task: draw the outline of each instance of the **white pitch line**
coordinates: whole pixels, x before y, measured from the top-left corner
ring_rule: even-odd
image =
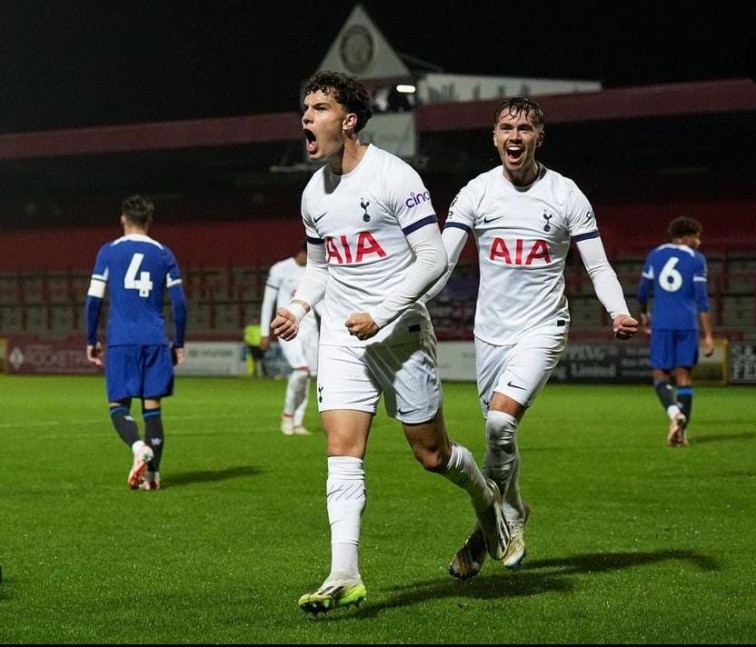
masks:
[[[58,427],[64,424],[71,428],[83,425],[108,425],[107,418],[101,418],[96,420],[78,420],[74,423],[57,420],[26,422],[10,422],[0,423],[0,430],[7,430],[18,429]],[[210,419],[206,416],[175,416],[171,415],[167,421],[169,424],[174,421],[180,422],[185,421],[207,421]],[[246,423],[250,423],[250,419],[246,416],[229,414],[223,415],[213,414],[212,419],[236,419],[244,421]],[[135,419],[139,420],[142,417],[138,414]],[[277,428],[277,422],[271,426]]]

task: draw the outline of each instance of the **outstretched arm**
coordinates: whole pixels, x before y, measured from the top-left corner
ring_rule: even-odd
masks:
[[[577,245],[583,263],[593,284],[596,295],[612,318],[615,337],[625,340],[633,336],[638,329],[638,321],[629,315],[629,309],[625,301],[622,288],[613,269],[609,263],[602,243],[599,237],[580,240]]]
[[[468,229],[454,226],[449,226],[444,229],[442,235],[442,239],[447,255],[447,267],[444,273],[428,290],[421,298],[422,303],[426,303],[432,299],[440,293],[448,281],[456,265],[467,240],[468,234]]]

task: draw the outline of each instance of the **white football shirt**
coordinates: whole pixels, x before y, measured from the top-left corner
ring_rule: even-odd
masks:
[[[359,346],[377,343],[398,344],[424,336],[432,328],[427,308],[417,301],[369,340],[360,340],[349,334],[344,322],[354,313],[375,311],[402,282],[415,258],[407,241],[407,235],[424,226],[437,226],[437,220],[429,194],[418,173],[399,158],[370,144],[355,170],[343,175],[334,175],[327,165],[316,171],[303,192],[301,207],[308,243],[324,245],[328,267],[328,279],[322,304],[321,344]]]
[[[577,241],[600,237],[591,204],[573,181],[541,165],[537,179],[527,187],[518,187],[506,180],[501,165],[474,178],[460,191],[451,204],[444,228],[457,227],[474,234],[479,253],[480,285],[475,316],[475,335],[490,344],[505,345],[515,343],[519,334],[544,324],[565,325],[569,322],[568,302],[564,292],[564,269],[571,238]]]
[[[266,289],[261,310],[261,336],[270,336],[270,324],[275,311],[279,307],[288,307],[296,291],[297,286],[305,271],[305,266],[298,265],[292,256],[271,266],[266,282]],[[310,312],[300,323],[300,330],[299,334],[308,340],[315,338],[313,343],[317,344],[318,327],[315,314]]]

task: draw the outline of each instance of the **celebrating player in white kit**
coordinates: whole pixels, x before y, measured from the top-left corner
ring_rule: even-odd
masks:
[[[319,332],[316,316],[303,318],[297,337],[289,342],[281,345],[283,355],[292,370],[288,378],[280,429],[285,435],[309,435],[309,431],[302,425],[309,398],[311,376],[317,374],[317,357]],[[289,304],[304,273],[307,259],[307,242],[303,242],[297,254],[274,264],[269,270],[261,310],[261,332],[260,349],[264,352],[270,348],[270,323],[275,309]]]
[[[563,273],[571,239],[575,241],[599,299],[611,316],[616,338],[627,339],[635,333],[639,323],[631,317],[616,275],[607,260],[591,205],[575,183],[535,161],[535,153],[544,138],[544,114],[538,103],[522,98],[512,98],[501,103],[495,112],[493,136],[502,164],[476,177],[461,190],[451,204],[442,236],[449,260],[448,272],[428,293],[426,300],[438,294],[455,266],[469,234],[474,234],[479,253],[480,280],[474,327],[478,389],[481,409],[486,419],[487,448],[483,470],[486,477],[495,481],[504,496],[504,512],[511,535],[503,563],[510,568],[518,567],[525,555],[523,527],[530,510],[520,497],[517,437],[519,422],[549,378],[566,347],[570,317],[564,289]],[[473,577],[481,570],[486,554],[484,537],[478,526],[450,563],[450,574],[461,579]]]
[[[450,441],[445,428],[433,330],[426,307],[417,301],[446,269],[446,255],[428,191],[417,173],[399,158],[372,145],[360,143],[358,134],[371,115],[370,100],[364,85],[354,77],[332,72],[319,72],[305,85],[303,125],[309,159],[327,163],[313,175],[302,196],[302,211],[308,244],[307,267],[292,304],[279,310],[271,329],[284,340],[295,338],[300,321],[323,298],[319,359],[318,396],[321,419],[328,443],[327,510],[331,528],[331,572],[318,590],[300,597],[299,607],[313,613],[361,603],[367,597],[358,566],[358,546],[366,493],[363,463],[369,432],[382,393],[388,415],[399,419],[415,456],[426,470],[437,472],[467,491],[484,534],[484,545],[493,558],[502,559],[509,531],[504,524],[498,487],[485,479],[468,450]]]

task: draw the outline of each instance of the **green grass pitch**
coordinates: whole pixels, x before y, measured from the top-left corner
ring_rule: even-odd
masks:
[[[756,390],[746,387],[696,387],[689,449],[666,448],[666,418],[650,386],[548,386],[521,424],[522,488],[533,514],[526,528],[528,555],[521,570],[512,572],[489,560],[479,578],[461,583],[447,576],[447,565],[474,522],[465,493],[417,466],[396,422],[378,413],[366,460],[368,503],[363,522],[361,570],[369,595],[363,606],[312,618],[296,607],[298,596],[318,586],[329,569],[329,531],[324,502],[325,452],[313,401],[305,423],[317,433],[309,437],[285,437],[277,427],[286,382],[237,378],[179,378],[175,396],[163,401],[166,440],[160,492],[130,491],[124,485],[132,457],[109,423],[102,377],[15,377],[0,376],[0,567],[0,643],[753,643],[756,639],[756,543]],[[482,458],[485,437],[473,385],[447,383],[444,403],[450,435]]]

